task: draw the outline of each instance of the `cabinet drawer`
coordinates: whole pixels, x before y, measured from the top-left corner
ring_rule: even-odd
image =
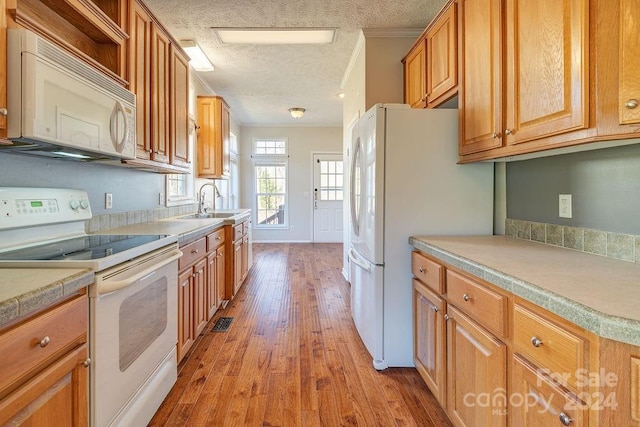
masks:
[[[209,252],[215,249],[224,243],[224,228],[222,228],[212,233],[207,236],[207,251]]]
[[[443,293],[444,289],[443,282],[443,277],[444,267],[430,260],[418,252],[414,251],[411,256],[412,258],[412,274],[419,280],[437,293]]]
[[[499,336],[502,337],[506,336],[507,328],[507,297],[493,291],[481,284],[473,281],[453,271],[447,270],[446,275],[447,296],[450,303],[456,306],[468,314],[476,321],[480,323]]]
[[[566,378],[566,384],[562,384],[571,387],[575,390],[579,390],[576,375],[584,366],[584,354],[585,342],[582,338],[562,327],[518,304],[514,304],[514,342],[515,352],[520,353],[540,367],[549,371],[557,379]]]
[[[244,223],[242,223],[234,225],[233,230],[234,228],[234,241],[241,239],[244,233]]]
[[[204,237],[181,248],[183,255],[179,260],[179,270],[189,266],[197,260],[205,256],[206,252],[206,240]]]
[[[2,363],[0,369],[0,392],[15,381],[48,365],[61,351],[87,341],[88,315],[88,301],[86,295],[65,303],[20,325],[4,334],[0,335],[0,353],[2,357]]]

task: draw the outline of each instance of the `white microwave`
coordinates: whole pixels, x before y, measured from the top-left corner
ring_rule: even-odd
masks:
[[[72,158],[82,160],[111,159],[135,159],[135,95],[104,74],[40,36],[26,29],[8,29],[7,34],[7,54],[8,138],[12,144],[0,145],[0,149],[14,149],[24,153],[63,158]]]

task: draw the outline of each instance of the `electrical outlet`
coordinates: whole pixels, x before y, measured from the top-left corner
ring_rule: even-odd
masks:
[[[290,231],[292,232],[295,231],[295,228],[292,224],[290,227]]]
[[[163,205],[165,201],[164,194],[163,192],[159,192],[158,195],[158,203],[159,205]]]
[[[105,193],[105,209],[112,209],[113,205],[113,197],[112,193]]]
[[[559,217],[564,218],[572,218],[572,194],[559,194]]]

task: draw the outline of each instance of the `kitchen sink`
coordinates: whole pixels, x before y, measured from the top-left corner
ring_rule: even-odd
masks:
[[[207,219],[224,218],[228,218],[237,215],[237,213],[231,212],[211,212],[209,213],[195,214],[191,214],[179,217],[181,219]]]

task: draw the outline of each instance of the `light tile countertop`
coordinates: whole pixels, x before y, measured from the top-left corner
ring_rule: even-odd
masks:
[[[58,269],[32,268],[2,268],[0,272],[0,326],[17,318],[25,316],[64,298],[93,283],[95,274],[89,269],[70,269],[62,268]]]
[[[37,311],[75,292],[80,288],[89,286],[94,280],[94,274],[92,270],[73,268],[0,268],[0,326],[11,321]],[[226,218],[185,218],[185,215],[160,220],[153,222],[130,225],[107,230],[99,234],[108,234],[153,235],[157,234],[178,235],[180,244],[200,238],[225,225],[233,225],[250,218],[250,209],[245,209],[230,211],[236,215]]]
[[[623,261],[540,243],[503,236],[427,236],[410,238],[409,243],[419,250],[538,305],[602,337],[640,346],[640,264]]]

